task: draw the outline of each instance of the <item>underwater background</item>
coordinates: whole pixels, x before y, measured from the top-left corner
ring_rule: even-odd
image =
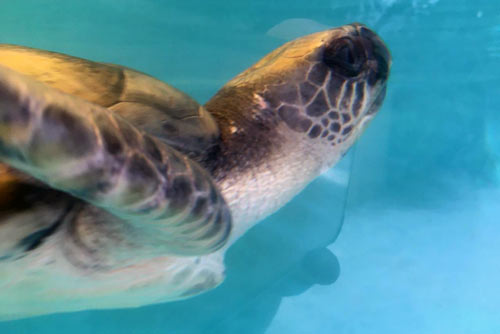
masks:
[[[226,259],[227,280],[215,290],[190,300],[133,309],[58,314],[0,323],[0,334],[45,333],[199,333],[286,334],[453,333],[500,334],[500,83],[500,1],[490,0],[209,0],[46,0],[0,0],[0,43],[19,44],[132,67],[155,76],[194,96],[201,103],[209,99],[225,82],[286,41],[305,34],[352,22],[366,23],[383,38],[392,52],[393,64],[385,105],[360,140],[340,164],[318,179],[288,205],[250,231],[230,249]]]

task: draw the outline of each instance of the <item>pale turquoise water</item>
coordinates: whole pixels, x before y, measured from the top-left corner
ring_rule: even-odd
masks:
[[[209,1],[96,0],[0,1],[0,42],[22,44],[130,66],[158,76],[205,102],[224,82],[285,41],[323,26],[335,26],[355,21],[364,22],[379,32],[393,52],[393,68],[387,97],[383,110],[340,167],[315,182],[290,204],[250,232],[230,250],[227,260],[228,276],[226,283],[216,290],[191,300],[130,310],[81,312],[0,323],[0,333],[173,333],[316,334],[419,333],[500,333],[500,276],[500,2],[492,0],[299,0]]]

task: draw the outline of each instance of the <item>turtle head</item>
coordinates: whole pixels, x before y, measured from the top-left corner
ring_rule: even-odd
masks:
[[[260,61],[241,78],[258,77],[255,81],[255,97],[264,110],[269,109],[271,113],[275,114],[279,122],[297,138],[302,147],[322,161],[321,169],[331,167],[348,149],[377,112],[384,99],[391,60],[390,53],[380,38],[371,30],[360,24],[352,24],[301,38],[286,44]]]
[[[286,131],[286,137],[296,139],[295,146],[300,146],[309,154],[316,155],[322,162],[321,170],[330,167],[345,153],[379,109],[384,98],[391,60],[389,52],[381,39],[372,31],[362,24],[352,24],[306,36],[285,44],[236,77],[225,86],[226,97],[224,104],[235,105],[230,101],[239,101],[241,106],[252,105],[250,109],[238,110],[239,114],[270,124],[272,119],[282,133]],[[239,115],[232,115],[232,120],[237,119]],[[240,103],[252,99],[252,103]]]

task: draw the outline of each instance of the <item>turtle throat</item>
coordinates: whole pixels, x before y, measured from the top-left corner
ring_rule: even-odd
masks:
[[[304,142],[284,131],[275,113],[264,110],[256,110],[253,96],[240,96],[239,103],[232,103],[234,95],[230,90],[223,90],[204,106],[216,119],[221,131],[220,142],[199,161],[210,172],[229,206],[233,217],[233,236],[230,244],[255,224],[284,205],[320,173],[318,157],[304,147]],[[248,98],[253,101],[244,101]],[[246,110],[243,106],[248,106]]]

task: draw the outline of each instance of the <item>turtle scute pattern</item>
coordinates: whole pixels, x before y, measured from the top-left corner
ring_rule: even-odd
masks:
[[[377,110],[385,95],[385,83],[388,77],[390,62],[390,54],[379,37],[362,25],[355,24],[343,27],[344,33],[327,36],[320,32],[282,46],[281,52],[286,54],[285,59],[295,58],[302,66],[296,71],[291,71],[291,82],[285,83],[279,80],[274,80],[266,85],[261,97],[288,127],[294,131],[305,134],[314,141],[335,146],[348,141],[358,129],[364,118]],[[304,45],[308,45],[312,51],[304,50]],[[267,62],[263,62],[260,66],[264,68]],[[287,71],[286,65],[282,66]]]
[[[264,99],[275,109],[282,120],[294,131],[305,133],[312,139],[318,138],[334,145],[343,142],[353,129],[353,123],[363,106],[366,92],[364,81],[347,80],[336,75],[322,63],[318,62],[310,67],[303,81],[294,85],[287,84],[271,88],[274,93],[268,95],[264,94]]]

